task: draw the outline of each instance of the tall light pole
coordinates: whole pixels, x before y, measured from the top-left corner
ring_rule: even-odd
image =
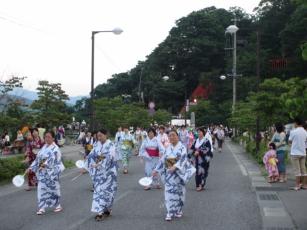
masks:
[[[235,18],[234,23],[235,21],[234,25],[227,26],[226,33],[231,33],[229,34],[233,35],[233,48],[231,48],[233,51],[233,66],[232,70],[233,84],[233,100],[232,111],[234,114],[236,102],[236,84],[237,70],[236,72],[237,58],[236,53],[237,47],[237,43],[236,32],[240,29],[236,26],[236,22],[237,20]]]
[[[90,130],[92,130],[94,126],[94,118],[95,120],[94,111],[94,105],[93,101],[94,97],[94,55],[95,39],[95,35],[99,33],[113,33],[116,35],[122,34],[123,30],[119,28],[114,28],[113,30],[97,31],[92,31],[92,37],[91,35],[92,42],[91,61],[91,83],[90,102]]]

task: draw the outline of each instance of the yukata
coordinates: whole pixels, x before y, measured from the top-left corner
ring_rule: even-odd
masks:
[[[94,147],[90,153],[85,160],[85,168],[89,173],[92,180],[94,189],[92,205],[91,210],[92,212],[101,214],[111,210],[114,200],[117,189],[117,170],[115,158],[115,146],[110,140],[106,140],[104,144],[98,141],[94,144]],[[93,164],[99,164],[96,168],[92,167]]]
[[[30,166],[31,171],[35,172],[38,182],[37,192],[38,202],[38,209],[44,209],[48,207],[57,207],[60,203],[60,199],[61,195],[60,190],[60,185],[59,181],[60,173],[64,171],[65,168],[61,160],[61,153],[59,147],[54,143],[50,145],[45,144],[42,148],[37,154],[35,161]]]
[[[189,134],[187,130],[180,130],[178,134],[179,135],[179,139],[184,146],[185,146],[186,150],[188,150],[189,140]]]
[[[269,175],[269,177],[278,176],[279,176],[278,166],[277,165],[277,160],[276,151],[274,150],[268,150],[270,151],[266,152],[263,158],[263,162],[267,171]]]
[[[188,146],[188,150],[191,148],[194,142],[194,136],[193,131],[189,131],[189,139]]]
[[[121,137],[123,134],[123,132],[122,131],[118,131],[115,136],[114,143],[115,143],[115,147],[116,151],[115,150],[116,155],[115,156],[115,160],[117,161],[121,160],[121,154],[120,147]]]
[[[160,175],[161,179],[165,186],[164,194],[165,196],[165,204],[167,211],[167,215],[172,216],[182,213],[183,205],[184,207],[186,189],[185,188],[186,183],[188,182],[195,172],[195,168],[193,166],[188,160],[187,151],[184,145],[180,141],[175,146],[171,144],[166,148],[165,153],[159,162],[155,169]],[[176,170],[173,172],[167,170],[173,166],[176,166]]]
[[[208,139],[210,143],[211,147],[211,151],[213,154],[214,151],[213,142],[210,129],[208,129],[205,135],[205,139]]]
[[[135,145],[136,151],[136,153],[138,153],[142,144],[143,139],[142,132],[141,130],[136,130],[135,134],[135,138],[134,136],[136,143],[136,147]]]
[[[145,174],[148,178],[149,177],[151,176],[153,171],[157,165],[159,161],[159,159],[160,153],[164,154],[165,149],[155,136],[151,140],[148,136],[143,142],[141,147],[140,149],[139,156],[144,158],[145,164]],[[154,176],[152,185],[157,186],[159,185],[159,178],[156,176]]]
[[[127,169],[129,164],[129,159],[132,154],[133,147],[135,143],[134,137],[129,133],[122,133],[121,137],[120,138],[119,148],[120,150],[120,158],[122,162],[122,164],[124,169]]]
[[[166,147],[170,144],[169,139],[166,133],[161,134],[160,132],[157,136],[157,140],[162,144],[164,148],[168,148]]]
[[[38,150],[43,146],[41,139],[39,137],[36,139],[31,140],[33,141],[27,141],[26,146],[26,150],[25,155],[27,163],[30,165],[35,161]],[[28,179],[28,186],[37,186],[37,179],[34,171],[29,171],[27,175]]]
[[[211,144],[209,140],[207,138],[203,137],[202,139],[197,138],[193,145],[192,144],[191,150],[193,151],[194,159],[194,164],[196,168],[196,173],[195,177],[196,187],[200,187],[204,188],[206,184],[206,180],[207,180],[210,163],[211,158],[213,158],[213,155],[211,149]],[[196,151],[198,151],[198,156],[194,156]]]

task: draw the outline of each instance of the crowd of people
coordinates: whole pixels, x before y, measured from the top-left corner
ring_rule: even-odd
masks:
[[[185,185],[195,173],[195,190],[199,192],[205,189],[211,159],[213,158],[214,143],[218,142],[218,149],[221,153],[226,131],[223,125],[209,127],[200,127],[196,129],[186,127],[156,126],[145,129],[138,127],[134,130],[128,127],[119,127],[112,142],[108,137],[107,131],[103,129],[95,132],[81,132],[77,140],[84,148],[84,166],[80,173],[89,173],[92,180],[93,188],[92,212],[96,213],[95,220],[100,221],[110,215],[118,185],[117,178],[120,169],[124,175],[129,173],[130,159],[133,155],[137,156],[144,165],[144,172],[145,176],[152,178],[152,184],[143,187],[145,191],[152,189],[161,189],[164,184],[165,204],[167,211],[165,220],[170,221],[173,217],[180,218],[183,214],[183,208],[186,190]],[[64,168],[61,158],[61,152],[56,142],[56,135],[52,130],[45,133],[44,141],[38,138],[37,130],[33,129],[28,139],[26,162],[30,165],[27,170],[29,190],[37,185],[38,208],[37,215],[43,215],[48,207],[54,207],[55,212],[63,211],[60,202],[60,188],[59,177]],[[33,152],[38,149],[38,153]]]
[[[186,191],[185,186],[195,173],[195,191],[200,192],[205,190],[211,161],[215,151],[221,153],[224,141],[231,131],[222,125],[194,128],[183,126],[179,127],[165,126],[155,126],[145,129],[138,127],[134,130],[128,127],[119,127],[113,140],[109,140],[107,131],[103,129],[93,132],[86,131],[78,137],[78,142],[84,146],[84,166],[80,173],[89,173],[93,186],[92,212],[96,213],[95,220],[100,221],[110,216],[118,185],[117,178],[120,170],[124,175],[129,173],[130,159],[133,155],[137,156],[144,165],[144,174],[147,178],[151,178],[152,182],[144,187],[145,192],[151,189],[161,189],[164,184],[166,215],[165,220],[170,221],[174,218],[182,218]],[[38,153],[27,156],[27,161],[30,166],[26,172],[29,176],[29,187],[37,185],[38,201],[38,215],[43,215],[47,207],[54,207],[54,212],[59,212],[63,209],[60,203],[60,190],[59,175],[64,169],[59,148],[55,142],[55,134],[51,131],[46,132],[44,143],[38,139],[37,131],[35,128],[28,138],[29,142],[28,149],[30,154],[35,149],[41,148]],[[286,181],[285,155],[286,135],[281,124],[276,124],[276,130],[268,147],[269,151],[265,155],[263,160],[269,175],[269,182]],[[295,129],[290,133],[288,141],[292,143],[290,154],[296,170],[296,182],[294,190],[307,189],[307,177],[305,165],[307,132],[303,127],[303,122],[297,118],[295,122]]]
[[[0,153],[3,155],[7,155],[15,153],[23,153],[27,151],[28,134],[33,132],[33,130],[37,130],[38,135],[42,141],[44,138],[44,134],[46,130],[46,128],[44,128],[39,124],[38,123],[35,127],[25,126],[18,130],[17,131],[15,135],[10,134],[6,129],[1,136],[0,143]],[[55,127],[52,129],[56,136],[55,137],[55,141],[57,145],[62,146],[64,145],[65,141],[65,130],[63,126],[58,126],[60,127]]]

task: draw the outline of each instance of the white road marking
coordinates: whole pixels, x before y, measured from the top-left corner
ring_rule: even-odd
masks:
[[[227,146],[228,148],[232,154],[236,161],[239,166],[240,169],[243,176],[248,176],[247,170],[246,169],[241,162],[238,157],[234,153],[232,149],[228,144]]]

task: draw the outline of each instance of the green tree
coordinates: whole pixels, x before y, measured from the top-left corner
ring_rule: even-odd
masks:
[[[38,91],[38,99],[31,104],[31,108],[36,111],[37,111],[36,116],[36,122],[50,128],[53,126],[56,126],[67,123],[71,121],[71,116],[68,112],[68,107],[64,102],[70,98],[68,96],[62,88],[60,83],[49,83],[49,81],[39,81],[37,89]]]
[[[15,88],[22,88],[22,83],[23,81],[26,77],[11,76],[8,80],[4,81],[0,81],[0,131],[7,130],[14,134],[15,134],[16,130],[23,124],[24,120],[24,113],[22,109],[20,108],[24,105],[23,104],[21,100],[15,97],[8,94],[11,91]]]
[[[307,101],[307,80],[305,79],[296,78],[292,78],[286,81],[285,82],[285,86],[287,91],[281,95],[281,104],[288,116],[288,117],[292,119],[298,116],[300,116],[304,118],[307,118],[307,107],[306,109]]]

